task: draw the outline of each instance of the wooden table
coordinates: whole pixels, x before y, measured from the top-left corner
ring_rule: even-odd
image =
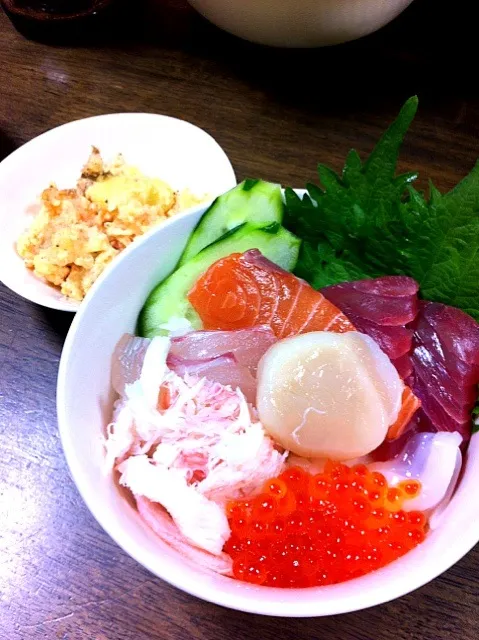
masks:
[[[418,169],[423,179],[432,178],[441,190],[451,188],[472,166],[479,153],[478,133],[479,107],[473,9],[429,0],[417,0],[399,20],[374,36],[354,44],[328,50],[306,51],[278,51],[247,45],[211,27],[180,2],[155,1],[136,20],[118,30],[115,38],[76,48],[51,47],[26,40],[15,31],[5,16],[0,14],[0,159],[41,132],[71,120],[107,112],[150,111],[186,118],[213,134],[231,158],[239,179],[255,175],[300,187],[313,178],[318,159],[339,167],[351,145],[366,154],[406,97],[418,92],[421,108],[404,148],[401,169]],[[479,633],[478,607],[479,551],[475,550],[440,578],[407,597],[368,611],[324,619],[292,620],[269,619],[228,611],[187,596],[155,578],[124,554],[97,525],[78,495],[63,458],[56,424],[55,387],[59,356],[72,316],[37,307],[2,287],[0,291],[0,639],[51,638],[67,640],[215,639],[374,640],[477,640]]]

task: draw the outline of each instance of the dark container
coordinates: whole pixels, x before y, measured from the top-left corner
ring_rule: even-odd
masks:
[[[3,9],[17,30],[27,38],[53,44],[66,45],[81,44],[93,38],[108,38],[115,29],[116,23],[124,18],[127,0],[0,0]],[[133,7],[137,0],[130,1],[129,5]]]

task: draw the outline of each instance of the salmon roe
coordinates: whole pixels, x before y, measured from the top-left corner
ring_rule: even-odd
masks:
[[[247,500],[229,502],[227,512],[232,533],[224,548],[233,560],[233,575],[237,579],[255,584],[289,588],[308,587],[338,583],[361,576],[386,565],[402,556],[424,540],[428,521],[422,512],[414,511],[406,513],[402,508],[405,501],[414,498],[421,490],[420,482],[409,480],[391,488],[382,474],[370,471],[365,465],[348,466],[328,461],[322,474],[312,475],[298,467],[289,468],[278,477],[267,481],[259,495]]]

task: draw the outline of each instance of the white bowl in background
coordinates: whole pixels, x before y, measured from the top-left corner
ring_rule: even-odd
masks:
[[[120,493],[113,481],[102,473],[103,454],[100,437],[111,416],[113,396],[110,384],[111,357],[118,339],[126,332],[134,332],[138,314],[150,290],[174,268],[189,235],[202,214],[202,209],[169,221],[126,249],[92,287],[73,321],[65,343],[60,363],[57,392],[58,423],[64,452],[73,478],[85,502],[98,522],[120,547],[155,575],[184,591],[208,601],[234,609],[266,615],[298,617],[320,616],[344,613],[369,607],[397,598],[425,584],[452,566],[479,541],[479,503],[476,498],[479,473],[479,435],[473,436],[467,455],[464,475],[438,529],[429,534],[424,543],[393,564],[367,576],[338,585],[297,590],[253,586],[224,577],[205,574],[200,568],[191,565],[159,539],[140,519],[137,513]]]
[[[163,179],[175,189],[189,188],[192,192],[201,195],[207,193],[213,198],[236,185],[236,179],[231,163],[219,144],[207,133],[189,122],[162,115],[143,113],[119,113],[92,117],[71,122],[46,132],[22,146],[0,163],[0,280],[18,294],[40,305],[65,311],[76,311],[81,304],[64,296],[56,289],[37,277],[27,268],[15,249],[17,238],[29,225],[38,209],[38,199],[42,191],[54,181],[60,189],[75,186],[93,144],[107,161],[122,152],[128,165],[135,165],[146,174]]]
[[[214,24],[227,31],[244,39],[261,44],[282,47],[315,47],[337,44],[353,40],[374,32],[395,18],[410,4],[413,0],[189,0],[190,4]]]

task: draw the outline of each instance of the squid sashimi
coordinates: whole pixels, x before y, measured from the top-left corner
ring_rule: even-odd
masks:
[[[393,459],[371,465],[370,469],[382,473],[392,487],[409,480],[419,480],[421,487],[421,491],[418,495],[404,503],[403,510],[408,511],[427,511],[439,507],[443,508],[452,494],[459,476],[462,463],[462,457],[460,447],[463,439],[458,432],[444,433],[417,433],[410,438],[401,452]]]
[[[419,310],[418,293],[419,287],[416,281],[411,278],[403,276],[388,276],[379,278],[343,283],[322,289],[323,295],[345,313],[358,330],[372,337],[393,362],[404,380],[411,374],[412,366],[410,358],[412,347],[413,329],[409,326],[415,319]]]
[[[188,295],[188,299],[199,315],[205,329],[222,330],[241,329],[258,325],[269,325],[279,339],[311,331],[326,331],[342,332],[355,329],[346,316],[320,293],[301,280],[263,257],[259,251],[251,250],[242,254],[236,253],[217,261],[198,280]]]
[[[477,385],[479,381],[479,325],[469,316],[460,310],[437,303],[421,302],[414,334],[412,359],[414,371],[409,381],[416,395],[421,399],[422,407],[420,412],[422,421],[426,423],[431,431],[458,431],[466,441],[470,438],[472,422],[471,413],[477,398]]]
[[[258,375],[258,411],[261,422],[271,436],[284,447],[297,454],[308,457],[321,457],[343,460],[352,459],[370,453],[385,439],[389,427],[396,422],[401,406],[404,385],[391,361],[371,338],[361,333],[351,331],[344,334],[325,332],[315,332],[299,335],[276,343],[261,360]]]

